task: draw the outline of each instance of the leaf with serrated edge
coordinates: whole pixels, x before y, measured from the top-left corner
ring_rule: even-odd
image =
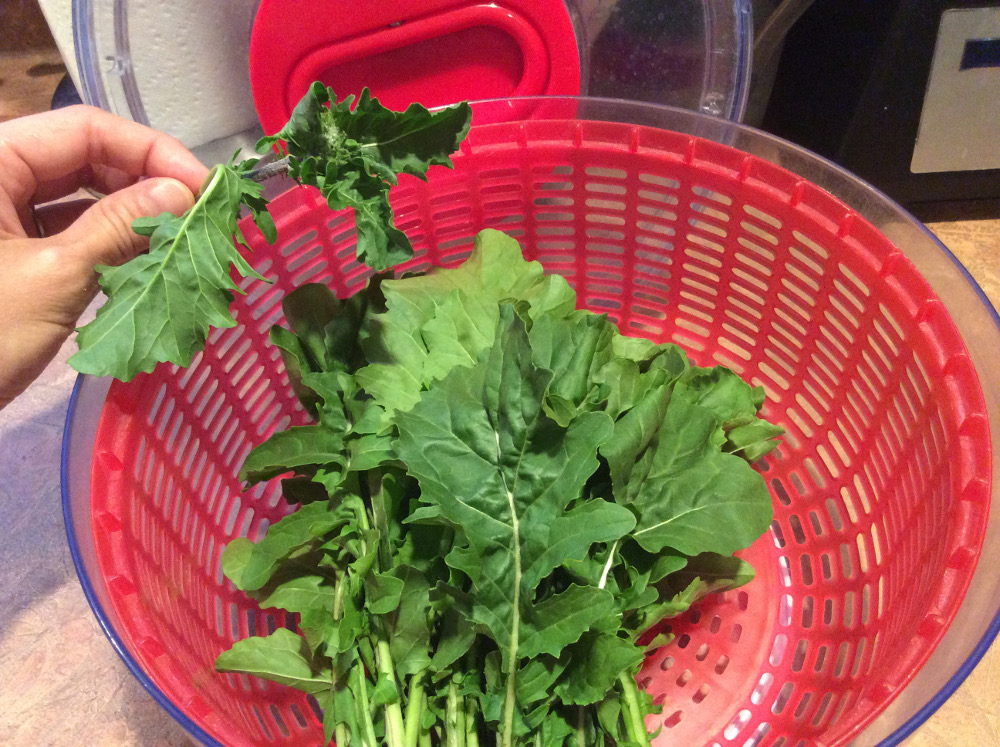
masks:
[[[270,526],[266,535],[256,544],[244,538],[236,538],[228,544],[222,556],[223,573],[242,591],[254,591],[266,584],[273,574],[277,565],[292,552],[321,538],[333,529],[350,521],[349,512],[338,506],[336,510],[331,511],[325,501],[303,505],[296,511]]]
[[[546,403],[550,409],[550,415],[565,427],[580,409],[594,409],[601,398],[594,395],[596,372],[611,362],[613,354],[613,338],[618,332],[607,317],[580,310],[565,317],[541,314],[535,318],[529,334],[534,362],[537,366],[552,372],[554,376],[547,395]],[[556,397],[562,407],[552,407]]]
[[[344,446],[344,434],[321,425],[294,426],[284,431],[279,431],[253,449],[244,462],[239,475],[240,480],[250,485],[270,479],[284,473],[308,467],[314,468],[331,463],[341,464],[345,461]]]
[[[610,592],[594,587],[574,584],[567,589],[531,606],[526,610],[525,633],[519,642],[518,655],[530,658],[542,654],[559,655],[563,648],[579,639],[580,635],[595,623],[613,612],[614,600]]]
[[[322,629],[332,617],[336,589],[327,577],[316,575],[293,576],[270,589],[268,593],[258,599],[262,608],[280,608],[300,615],[300,627]]]
[[[217,166],[193,207],[182,216],[160,215],[151,237],[150,250],[118,267],[97,266],[101,285],[109,300],[99,309],[94,320],[77,331],[78,352],[68,360],[78,372],[130,381],[139,372],[151,372],[158,362],[171,362],[186,368],[204,345],[209,329],[237,326],[229,310],[233,291],[239,290],[229,274],[233,266],[241,276],[264,280],[241,255],[234,241],[236,219],[247,182],[231,167]]]
[[[258,144],[258,151],[264,151],[280,141],[285,143],[289,156],[289,175],[302,183],[317,187],[332,209],[352,208],[355,213],[358,260],[373,268],[383,270],[408,259],[413,253],[409,238],[394,226],[394,215],[388,199],[389,188],[396,183],[398,172],[424,177],[431,165],[452,166],[451,156],[467,133],[471,123],[472,110],[465,102],[433,112],[418,104],[412,104],[403,112],[395,112],[384,107],[364,89],[355,107],[353,95],[338,103],[333,90],[316,81],[296,106],[287,124],[277,134],[263,138]]]
[[[555,687],[554,692],[564,703],[582,705],[600,702],[614,685],[621,672],[630,672],[641,663],[644,657],[643,650],[628,640],[605,634],[588,633],[569,650],[570,662],[565,675]]]

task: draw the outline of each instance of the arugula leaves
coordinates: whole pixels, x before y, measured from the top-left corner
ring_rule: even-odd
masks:
[[[241,209],[248,210],[264,237],[273,244],[277,233],[260,186],[250,177],[260,159],[248,159],[234,166],[235,157],[227,164],[214,167],[191,208],[181,216],[166,215],[134,221],[133,230],[150,238],[150,250],[119,267],[97,266],[101,286],[108,298],[93,321],[77,331],[79,351],[68,361],[77,371],[129,381],[138,373],[151,371],[159,361],[187,366],[204,345],[209,329],[235,327],[229,306],[238,287],[229,274],[233,267],[240,276],[264,280],[241,255],[238,247],[247,245],[237,223]],[[256,148],[263,154],[275,147],[287,149],[289,174],[301,183],[317,187],[332,209],[352,208],[356,216],[358,260],[381,272],[412,256],[412,246],[404,233],[395,228],[387,193],[401,173],[424,177],[432,165],[452,166],[450,157],[470,129],[472,109],[465,103],[432,112],[415,103],[401,113],[385,109],[365,88],[353,109],[353,95],[338,103],[332,90],[316,82],[297,105],[288,124],[278,134],[261,139]]]
[[[465,137],[471,124],[471,109],[466,102],[433,113],[418,104],[412,104],[403,112],[394,112],[384,107],[364,88],[353,109],[354,97],[350,96],[338,104],[332,90],[316,81],[295,108],[286,126],[275,135],[262,138],[257,147],[260,154],[283,142],[289,156],[289,174],[301,183],[317,187],[332,209],[354,208],[358,233],[357,252],[358,260],[379,271],[387,269],[411,257],[414,250],[405,234],[394,227],[388,192],[402,172],[424,178],[431,165],[453,166],[450,157]]]
[[[306,641],[298,635],[286,629],[280,629],[268,637],[251,637],[238,642],[230,649],[219,656],[216,666],[221,670],[240,671],[287,685],[311,694],[322,693],[330,688],[330,672],[317,666],[313,660]]]
[[[605,451],[616,488],[616,499],[634,508],[640,517],[633,537],[645,550],[655,553],[668,547],[691,556],[706,551],[729,554],[749,545],[768,528],[771,518],[755,508],[771,504],[767,487],[749,464],[739,457],[722,451],[724,436],[719,420],[709,409],[685,399],[683,388],[663,386],[649,395],[655,406],[630,410],[641,421],[635,425],[626,416]],[[729,528],[725,533],[718,530],[721,526]]]
[[[270,676],[259,652],[274,651],[273,679],[288,682],[289,672],[329,673],[330,691],[317,695],[326,712],[326,733],[347,745],[413,747],[434,737],[446,744],[475,744],[491,730],[501,745],[650,744],[642,721],[654,706],[633,680],[646,648],[663,639],[646,635],[662,618],[682,613],[704,595],[750,581],[753,570],[731,554],[755,541],[772,519],[765,483],[746,460],[773,448],[777,429],[758,418],[762,394],[726,370],[694,367],[679,348],[623,337],[606,317],[575,309],[575,295],[565,280],[524,259],[516,242],[498,231],[483,231],[463,266],[398,280],[377,277],[364,292],[342,302],[317,285],[300,288],[285,300],[291,329],[273,329],[297,393],[318,421],[277,434],[250,453],[241,475],[249,482],[284,475],[288,500],[308,499],[256,544],[234,539],[224,554],[224,573],[263,605],[279,605],[297,614],[307,647],[290,658],[285,640],[254,644],[246,658],[224,654],[218,668]]]
[[[340,300],[324,285],[302,285],[282,301],[287,326],[270,330],[299,400],[315,422],[274,434],[250,452],[239,473],[246,485],[281,478],[285,501],[298,507],[256,542],[235,537],[222,553],[224,575],[263,607],[279,607],[293,615],[298,628],[238,641],[215,662],[219,671],[242,672],[301,689],[322,707],[325,738],[347,747],[475,747],[493,731],[498,745],[649,747],[644,719],[655,707],[634,681],[646,647],[663,642],[652,630],[662,618],[680,614],[704,595],[749,582],[753,569],[733,555],[763,534],[772,519],[769,492],[751,464],[772,449],[781,430],[758,417],[765,395],[725,369],[694,367],[679,347],[622,336],[607,317],[576,309],[576,296],[567,281],[524,259],[516,240],[489,229],[477,235],[471,257],[459,267],[400,279],[379,273],[355,296]],[[119,268],[98,268],[109,301],[79,334],[80,350],[70,361],[80,371],[128,379],[163,360],[187,366],[212,327],[235,326],[228,306],[238,288],[230,272],[263,280],[240,255],[237,216],[245,207],[269,242],[277,238],[260,186],[250,178],[255,159],[214,168],[191,211],[136,221],[135,230],[151,237],[150,252]],[[401,172],[423,177],[432,165],[451,166],[450,157],[468,130],[471,116],[467,103],[433,113],[416,104],[399,114],[384,108],[367,93],[337,103],[332,91],[317,83],[311,87],[282,131],[259,142],[257,150],[284,149],[292,178],[318,188],[331,207],[356,211],[358,260],[383,271],[413,255],[408,238],[393,226],[388,192]]]
[[[501,308],[494,345],[470,372],[458,369],[427,391],[413,411],[396,416],[400,437],[395,449],[421,487],[421,500],[432,509],[421,514],[422,521],[438,520],[464,529],[464,543],[455,545],[445,559],[451,567],[466,574],[476,592],[469,622],[487,628],[500,651],[506,684],[505,713],[501,733],[503,745],[511,745],[519,659],[546,653],[557,657],[565,646],[574,642],[598,619],[612,611],[611,594],[593,587],[573,586],[537,605],[531,603],[542,580],[564,561],[583,558],[594,543],[616,540],[634,527],[634,517],[626,508],[605,502],[599,511],[566,511],[597,467],[597,447],[611,435],[612,421],[602,413],[589,413],[563,429],[543,413],[541,403],[552,373],[533,367],[524,323],[509,304]]]
[[[167,214],[136,221],[133,227],[136,232],[150,237],[150,250],[119,267],[98,266],[99,282],[109,299],[90,323],[78,330],[77,341],[80,349],[68,362],[81,373],[113,376],[127,382],[139,372],[150,372],[158,362],[171,362],[186,367],[203,347],[210,327],[229,328],[237,325],[229,310],[233,291],[239,289],[230,276],[231,265],[244,277],[264,278],[254,271],[241,255],[233,237],[238,234],[237,217],[242,204],[250,203],[259,209],[261,186],[243,176],[245,169],[228,165],[216,167],[210,174],[193,207],[180,217]],[[272,242],[275,228],[266,212],[255,215],[259,227]]]
[[[456,366],[472,367],[482,351],[492,346],[499,316],[499,303],[507,298],[529,302],[527,313],[531,316],[568,313],[575,308],[575,293],[561,276],[545,276],[540,262],[525,262],[518,244],[498,231],[487,228],[476,237],[472,256],[459,267],[439,270],[430,274],[382,282],[379,288],[385,299],[386,312],[371,317],[360,330],[359,343],[369,363],[357,371],[357,382],[388,412],[409,410],[419,400],[421,393],[432,381],[443,378]]]

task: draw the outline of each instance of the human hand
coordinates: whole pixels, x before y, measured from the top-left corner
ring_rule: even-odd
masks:
[[[208,170],[177,139],[92,107],[77,106],[0,123],[0,410],[27,387],[54,357],[99,289],[94,264],[120,265],[148,248],[148,240],[130,230],[133,219],[167,212],[178,214],[189,208]],[[43,205],[85,187],[108,196],[101,199],[76,200]]]

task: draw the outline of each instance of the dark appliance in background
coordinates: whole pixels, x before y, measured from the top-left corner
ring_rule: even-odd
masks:
[[[759,127],[822,154],[876,186],[924,220],[1000,216],[1000,2],[957,0],[816,0],[787,34],[763,120]]]

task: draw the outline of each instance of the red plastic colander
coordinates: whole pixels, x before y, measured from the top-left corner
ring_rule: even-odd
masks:
[[[570,279],[584,307],[611,315],[625,333],[680,343],[699,365],[725,364],[769,393],[763,416],[787,429],[782,446],[760,466],[773,495],[775,519],[770,531],[744,553],[759,575],[745,588],[707,599],[682,617],[666,622],[677,638],[648,659],[638,678],[662,707],[658,745],[841,746],[859,735],[907,686],[945,636],[974,577],[989,522],[994,436],[976,361],[946,306],[904,251],[857,212],[793,171],[716,140],[729,140],[829,179],[834,169],[788,145],[736,125],[674,110],[581,102],[572,117],[474,126],[451,171],[436,168],[427,183],[408,178],[392,192],[397,221],[416,246],[413,268],[455,264],[469,254],[474,234],[486,226],[503,230],[520,240],[528,256]],[[271,247],[251,228],[252,264],[275,284],[245,281],[233,307],[239,328],[216,332],[188,370],[165,366],[72,407],[65,474],[70,535],[86,592],[116,647],[151,692],[203,743],[228,745],[318,745],[323,740],[319,713],[301,693],[256,679],[214,672],[213,662],[234,640],[285,624],[281,611],[261,610],[223,580],[219,555],[236,536],[258,537],[287,511],[276,480],[243,493],[236,474],[246,453],[275,430],[306,421],[266,332],[282,319],[279,300],[304,282],[326,282],[342,296],[360,289],[369,272],[356,262],[351,215],[330,212],[314,190],[296,187],[273,200],[280,240]],[[962,627],[961,639],[971,650],[983,631]],[[975,345],[999,333],[985,324]],[[897,733],[910,712],[894,716]]]

